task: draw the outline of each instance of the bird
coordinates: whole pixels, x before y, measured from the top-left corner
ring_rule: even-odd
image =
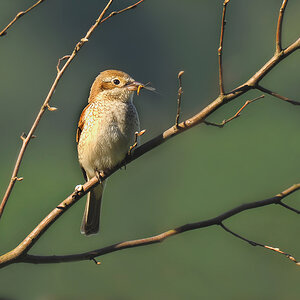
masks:
[[[134,144],[136,137],[136,133],[140,131],[140,125],[138,113],[133,102],[133,95],[136,90],[138,95],[141,88],[145,88],[150,90],[154,89],[134,80],[131,76],[122,71],[116,70],[105,70],[100,73],[94,81],[91,87],[87,105],[83,110],[80,116],[77,128],[76,137],[79,163],[86,181],[90,180],[93,176],[98,176],[100,184],[87,194],[87,199],[81,226],[81,233],[87,235],[96,234],[99,230],[101,205],[103,192],[106,180],[101,181],[101,175],[122,162],[126,157],[130,148]]]

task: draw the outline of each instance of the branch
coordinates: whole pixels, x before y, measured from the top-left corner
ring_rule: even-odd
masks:
[[[262,95],[258,97],[251,100],[247,100],[243,106],[237,111],[235,115],[234,115],[228,119],[224,120],[220,123],[219,124],[210,122],[205,120],[204,122],[206,125],[210,125],[215,126],[221,128],[223,128],[225,125],[226,124],[235,119],[239,117],[241,112],[245,109],[246,106],[253,102],[265,97]]]
[[[279,204],[285,208],[294,212],[298,214],[300,214],[300,210],[294,208],[284,203],[280,202],[277,204]]]
[[[280,9],[279,14],[277,25],[276,38],[276,52],[279,53],[282,51],[282,26],[283,18],[285,10],[288,0],[283,0],[282,5]]]
[[[220,42],[219,43],[218,53],[219,71],[219,82],[220,94],[223,95],[224,95],[224,91],[223,74],[222,58],[223,46],[224,33],[225,29],[226,22],[225,18],[226,14],[226,7],[230,0],[225,0],[223,3],[222,21],[221,26]]]
[[[133,152],[133,151],[138,145],[138,138],[143,135],[146,131],[145,129],[143,130],[142,130],[139,132],[135,132],[135,137],[134,142],[130,147],[128,152],[128,156],[131,156]]]
[[[286,97],[282,96],[279,94],[265,88],[259,85],[257,85],[256,88],[257,89],[263,92],[275,97],[292,104],[295,105],[300,105],[300,102],[293,100],[290,99]]]
[[[23,141],[16,163],[8,186],[0,206],[0,219],[2,215],[6,204],[8,200],[16,181],[15,178],[17,178],[19,169],[26,149],[46,109],[53,110],[49,105],[49,102],[59,82],[65,71],[80,50],[85,43],[88,42],[88,39],[99,24],[118,14],[119,14],[134,8],[145,0],[141,0],[119,11],[114,11],[110,15],[103,19],[104,15],[109,8],[113,0],[109,0],[105,8],[103,9],[95,23],[90,28],[86,34],[76,45],[71,55],[67,55],[59,59],[57,67],[57,75],[43,104],[27,136]],[[60,62],[67,58],[68,58],[62,69],[59,69]]]
[[[179,121],[181,106],[181,98],[183,93],[182,84],[182,76],[184,73],[184,71],[180,71],[178,74],[179,85],[177,101],[177,112],[175,122],[175,126],[178,127],[179,125]]]
[[[70,255],[58,256],[39,256],[26,254],[50,226],[56,220],[85,194],[91,189],[91,187],[95,180],[93,179],[83,185],[81,191],[75,191],[56,208],[23,240],[15,249],[1,256],[0,257],[0,268],[2,268],[13,263],[19,263],[19,262],[40,264],[45,263],[74,262],[72,261],[92,260],[99,256],[128,248],[132,248],[161,242],[167,238],[184,232],[216,225],[221,225],[223,221],[244,211],[273,204],[280,204],[283,199],[298,190],[300,190],[300,183],[294,185],[273,197],[263,200],[243,204],[213,218],[193,223],[187,224],[151,237],[123,242],[115,244],[99,249],[83,253]],[[269,247],[269,249],[274,250],[276,248]],[[281,253],[279,249],[277,252]],[[263,246],[266,248],[269,246]]]
[[[45,0],[40,0],[38,1],[33,5],[25,11],[23,11],[19,12],[11,22],[0,32],[0,37],[5,35],[7,34],[7,30],[20,18],[26,14],[37,6]]]
[[[300,266],[300,262],[297,261],[294,257],[289,254],[282,251],[278,248],[276,248],[258,243],[254,241],[247,239],[240,235],[239,235],[232,231],[222,223],[220,223],[220,226],[227,232],[238,238],[247,242],[248,243],[253,246],[258,246],[263,248],[266,249],[274,251],[277,253],[282,254],[292,261],[292,262],[296,263],[296,265]]]

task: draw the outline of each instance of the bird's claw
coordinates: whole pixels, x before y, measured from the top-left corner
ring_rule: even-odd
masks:
[[[76,185],[74,190],[76,191],[74,192],[81,192],[83,189],[83,185],[79,184],[80,185]]]

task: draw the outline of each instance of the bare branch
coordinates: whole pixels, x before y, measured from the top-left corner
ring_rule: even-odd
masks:
[[[223,3],[222,21],[221,26],[220,42],[219,43],[218,53],[219,71],[219,81],[220,95],[224,95],[224,90],[223,73],[222,58],[223,50],[223,46],[224,34],[226,22],[225,15],[226,17],[226,7],[230,0],[225,0]]]
[[[286,97],[282,96],[279,94],[274,92],[259,85],[257,85],[256,88],[257,89],[263,92],[273,96],[289,103],[290,103],[294,105],[300,105],[300,102],[298,101],[292,100]]]
[[[66,55],[58,59],[58,62],[56,68],[57,68],[57,72],[60,72],[60,64],[62,61],[70,58],[70,55]]]
[[[118,11],[114,11],[109,14],[108,16],[103,19],[102,19],[100,23],[102,23],[109,19],[110,18],[114,16],[125,12],[129,10],[131,10],[135,8],[141,3],[145,1],[146,0],[141,0],[139,1],[134,4],[127,7],[123,9]]]
[[[279,13],[278,22],[277,21],[276,39],[276,52],[279,53],[282,51],[282,26],[283,18],[286,6],[288,2],[288,0],[283,0]]]
[[[292,256],[282,251],[278,248],[276,248],[258,243],[254,241],[248,239],[234,232],[227,227],[222,223],[220,223],[220,226],[227,232],[240,239],[245,241],[251,245],[253,246],[257,246],[270,250],[274,251],[277,253],[282,254],[292,261],[292,262],[296,263],[296,265],[300,266],[300,263]]]
[[[95,177],[83,185],[80,191],[75,191],[59,205],[13,250],[1,256],[0,257],[0,268],[4,267],[11,264],[20,262],[40,264],[43,263],[54,263],[87,260],[93,260],[93,258],[109,253],[129,248],[143,246],[155,243],[161,242],[167,238],[184,232],[216,225],[219,225],[225,220],[244,211],[273,204],[280,204],[283,199],[300,189],[300,183],[294,185],[273,197],[263,200],[243,204],[213,218],[194,223],[190,223],[148,238],[122,242],[99,249],[83,253],[70,255],[58,256],[39,256],[26,254],[54,222],[66,211],[91,189],[95,182],[99,183],[97,178]],[[107,178],[105,174],[103,180]],[[247,241],[250,243],[247,239],[241,238]]]
[[[277,203],[279,204],[285,208],[294,212],[298,214],[300,214],[300,210],[299,210],[288,205],[282,202]]]
[[[251,100],[247,100],[243,106],[237,111],[237,113],[228,119],[224,120],[220,123],[219,124],[210,122],[205,120],[204,122],[206,125],[210,125],[215,126],[221,128],[223,128],[225,125],[226,124],[235,119],[239,117],[243,109],[245,109],[246,106],[253,102],[265,97],[262,95],[258,97]]]
[[[181,106],[181,98],[183,93],[182,84],[182,76],[184,73],[184,71],[180,71],[178,74],[179,86],[178,92],[177,105],[177,112],[176,116],[175,125],[177,127],[179,126],[179,122]]]
[[[26,14],[37,6],[45,0],[40,0],[38,1],[33,5],[25,11],[23,11],[19,12],[11,22],[0,32],[0,37],[5,35],[7,34],[7,30],[20,18]]]
[[[66,69],[70,64],[85,43],[88,42],[88,39],[99,24],[107,20],[113,16],[129,10],[134,8],[145,0],[141,0],[132,5],[131,5],[126,8],[116,12],[111,13],[109,16],[103,19],[104,15],[109,8],[113,0],[109,0],[105,8],[103,9],[95,23],[89,29],[84,38],[81,39],[76,45],[72,53],[64,65],[61,70],[58,71],[57,75],[43,104],[27,136],[23,141],[13,172],[11,178],[17,177],[20,166],[26,149],[30,141],[32,136],[36,129],[46,109],[54,110],[56,109],[49,106],[49,102],[58,84]],[[15,183],[14,179],[10,181],[3,198],[0,207],[0,219],[2,215],[6,204],[8,200]]]
[[[145,129],[139,132],[135,132],[135,139],[133,145],[130,146],[128,153],[129,156],[132,155],[132,151],[137,147],[138,143],[138,137],[143,135],[146,131]]]

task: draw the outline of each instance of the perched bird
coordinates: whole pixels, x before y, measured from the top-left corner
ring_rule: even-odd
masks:
[[[83,110],[80,117],[77,130],[76,138],[79,162],[86,180],[109,170],[121,162],[126,156],[130,147],[135,142],[135,132],[139,132],[139,119],[137,111],[133,103],[133,95],[135,90],[139,93],[141,88],[152,89],[136,81],[127,74],[121,71],[115,70],[106,70],[99,74],[92,85],[87,105]],[[87,235],[94,234],[99,231],[100,213],[102,196],[105,183],[104,181],[88,193],[86,205],[81,227],[81,233]]]

